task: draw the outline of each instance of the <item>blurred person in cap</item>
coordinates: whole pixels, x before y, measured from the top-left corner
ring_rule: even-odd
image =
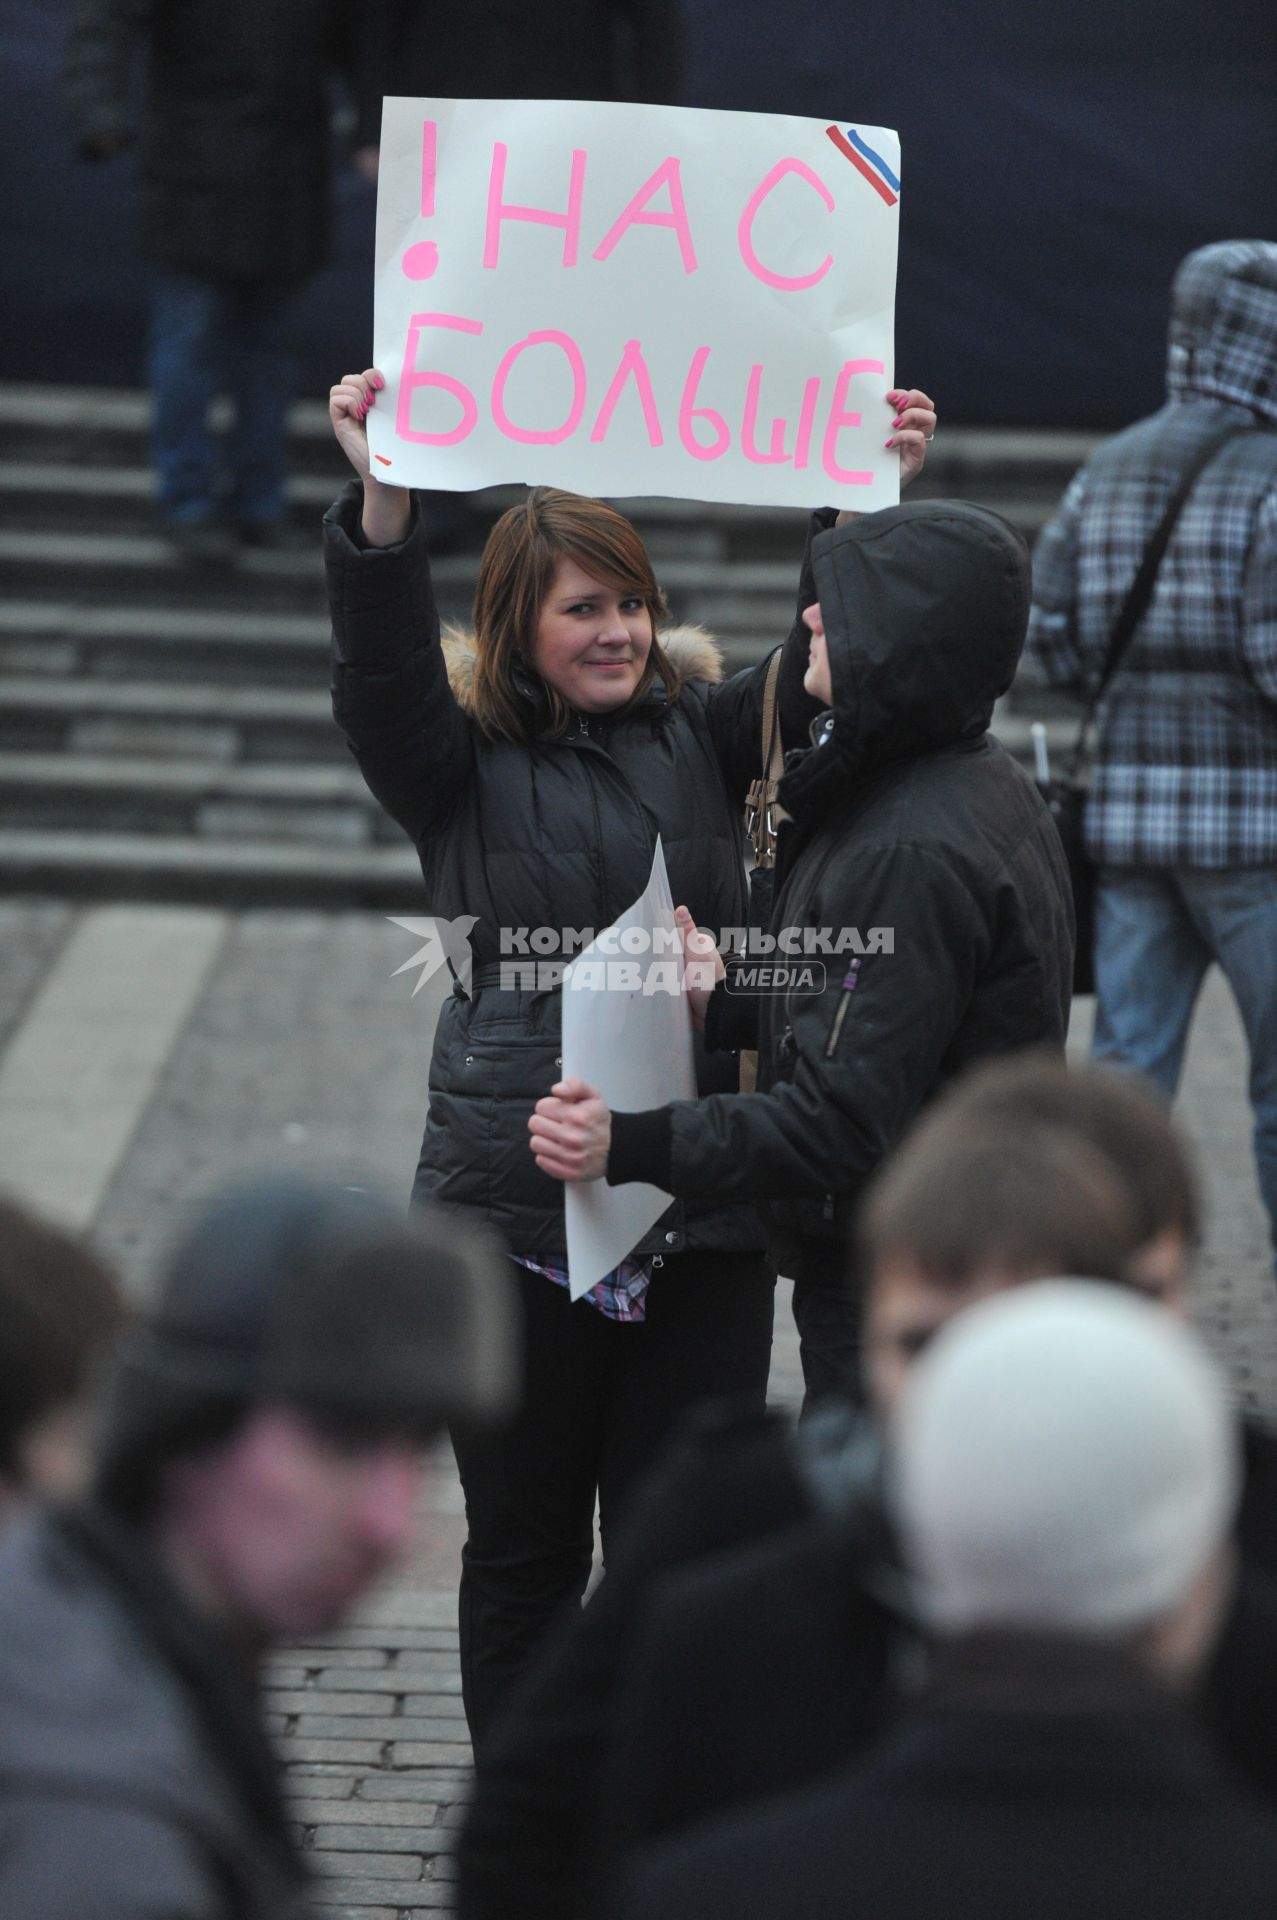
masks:
[[[91,1495],[74,1504],[35,1512],[0,1549],[0,1912],[25,1915],[164,1916],[166,1920],[272,1920],[307,1911],[304,1871],[287,1829],[259,1710],[256,1663],[275,1642],[330,1628],[408,1544],[422,1482],[422,1448],[452,1419],[482,1425],[505,1412],[512,1392],[508,1313],[499,1261],[485,1242],[420,1212],[408,1218],[365,1195],[290,1178],[243,1186],[215,1199],[173,1254],[154,1304],[125,1339],[96,1440]]]
[[[979,1064],[933,1102],[865,1194],[854,1256],[866,1302],[865,1349],[870,1418],[832,1405],[796,1431],[775,1411],[762,1420],[725,1407],[686,1430],[655,1471],[607,1575],[580,1620],[564,1627],[512,1706],[462,1831],[458,1859],[464,1920],[496,1920],[518,1884],[523,1920],[589,1912],[622,1850],[762,1795],[811,1781],[846,1761],[889,1722],[905,1622],[864,1570],[883,1548],[878,1510],[879,1432],[915,1360],[946,1323],[993,1292],[1067,1272],[1123,1284],[1182,1314],[1202,1219],[1192,1152],[1159,1099],[1134,1076],[1109,1066],[1072,1066],[1044,1049]],[[1277,1444],[1265,1428],[1245,1422],[1245,1491],[1238,1537],[1246,1570],[1201,1702],[1235,1762],[1261,1791],[1277,1800],[1277,1665],[1265,1650],[1277,1642]]]
[[[115,1276],[77,1239],[31,1213],[12,1197],[0,1196],[0,1526],[7,1525],[34,1496],[62,1497],[81,1491],[87,1469],[87,1419],[92,1386],[125,1319],[125,1305]]]
[[[898,1624],[857,1578],[864,1551],[856,1502],[878,1459],[874,1426],[834,1403],[796,1429],[775,1410],[762,1417],[726,1404],[687,1429],[657,1465],[603,1581],[579,1620],[564,1625],[513,1702],[479,1780],[458,1848],[459,1889],[464,1920],[498,1920],[518,1896],[522,1920],[589,1913],[620,1849],[767,1791],[816,1776],[876,1734],[890,1707],[890,1661]],[[1051,1053],[979,1068],[933,1104],[929,1116],[953,1115],[902,1208],[896,1256],[945,1266],[950,1289],[926,1293],[924,1326],[913,1285],[876,1335],[888,1363],[870,1367],[869,1386],[880,1391],[944,1311],[980,1296],[991,1273],[1000,1284],[1072,1270],[1121,1281],[1168,1216],[1196,1236],[1196,1196],[1183,1151],[1160,1104],[1108,1073],[1089,1104],[1079,1091],[1072,1122],[1035,1120],[1028,1105],[982,1122],[968,1110],[985,1075],[1018,1073],[1037,1106],[1072,1099],[1072,1078]],[[1165,1174],[1158,1211],[1136,1203],[1120,1170],[1082,1128],[1080,1107],[1101,1106],[1110,1089],[1147,1132],[1149,1161]],[[889,1167],[907,1172],[930,1116],[912,1132]]]
[[[1239,1481],[1237,1437],[1220,1375],[1186,1327],[1133,1294],[1074,1280],[1029,1285],[964,1311],[915,1365],[890,1424],[888,1498],[929,1640],[928,1676],[910,1711],[858,1764],[815,1786],[666,1843],[636,1867],[614,1909],[617,1920],[785,1913],[795,1920],[890,1920],[923,1914],[1063,1920],[1082,1913],[1165,1920],[1257,1920],[1277,1903],[1277,1821],[1239,1788],[1182,1709],[1182,1690],[1204,1663],[1223,1616],[1232,1575],[1231,1530]]]
[[[864,1281],[866,1370],[872,1418],[860,1422],[832,1411],[812,1435],[755,1437],[751,1482],[775,1487],[774,1507],[787,1518],[696,1568],[676,1569],[644,1594],[640,1620],[629,1621],[607,1766],[595,1762],[603,1797],[624,1807],[609,1823],[618,1844],[668,1830],[747,1798],[814,1778],[864,1745],[895,1710],[898,1651],[911,1630],[865,1569],[891,1550],[879,1514],[878,1441],[918,1359],[947,1326],[984,1300],[1032,1281],[1070,1273],[1123,1284],[1179,1319],[1187,1317],[1192,1263],[1202,1230],[1198,1182],[1190,1148],[1152,1088],[1111,1065],[1067,1065],[1050,1053],[984,1063],[933,1104],[871,1187],[860,1212],[855,1253]],[[1250,1417],[1241,1423],[1243,1476],[1234,1536],[1244,1569],[1197,1702],[1234,1766],[1269,1800],[1277,1797],[1277,1437]],[[704,1442],[660,1496],[666,1505],[692,1498],[692,1457],[702,1478],[728,1476],[739,1441],[710,1451]]]

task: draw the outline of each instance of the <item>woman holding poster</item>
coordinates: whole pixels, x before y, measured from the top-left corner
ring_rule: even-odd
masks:
[[[418,846],[431,912],[468,928],[472,976],[445,1002],[434,1041],[426,1125],[413,1198],[488,1221],[512,1250],[524,1317],[525,1401],[519,1420],[498,1440],[453,1435],[468,1509],[460,1595],[462,1693],[478,1757],[502,1697],[561,1606],[581,1597],[591,1568],[595,1496],[605,1545],[641,1471],[690,1403],[726,1393],[763,1404],[770,1357],[773,1280],[752,1206],[683,1200],[582,1303],[567,1295],[562,1189],[527,1153],[527,1119],[559,1067],[560,977],[564,962],[644,891],[660,834],[675,897],[702,926],[741,926],[746,919],[740,819],[747,786],[758,771],[765,665],[724,680],[717,649],[702,632],[666,629],[666,607],[640,536],[614,508],[571,494],[540,488],[496,522],[479,567],[473,635],[441,637],[430,582],[427,533],[413,495],[370,474],[365,420],[385,382],[372,370],[344,377],[329,396],[333,428],[358,477],[327,515],[325,530],[334,638],[334,710],[371,789]],[[783,654],[777,697],[785,740],[802,741],[819,705],[804,690],[808,633],[797,619]],[[923,393],[889,393],[905,480],[920,470],[936,416]],[[697,1052],[700,1093],[731,1090],[737,1062]]]

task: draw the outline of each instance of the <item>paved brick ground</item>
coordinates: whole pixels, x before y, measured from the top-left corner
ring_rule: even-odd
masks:
[[[426,1065],[440,990],[437,982],[413,998],[413,976],[392,977],[412,938],[380,918],[356,914],[247,913],[230,916],[219,958],[150,1091],[94,1221],[94,1234],[143,1293],[160,1252],[191,1207],[221,1178],[247,1166],[299,1166],[404,1194],[410,1182],[422,1121]],[[440,1451],[423,1511],[423,1547],[342,1631],[281,1653],[270,1668],[268,1710],[286,1765],[298,1830],[319,1873],[323,1907],[353,1920],[396,1920],[451,1911],[451,1852],[467,1782],[468,1749],[460,1706],[455,1624],[455,1570],[463,1529],[460,1496],[449,1454]],[[1210,1206],[1210,1229],[1199,1272],[1196,1305],[1205,1333],[1228,1363],[1240,1403],[1277,1418],[1277,1304],[1249,1151],[1243,1044],[1227,992],[1215,978],[1204,993],[1189,1060],[1181,1114],[1199,1148]],[[0,1068],[80,915],[59,902],[0,902]],[[796,1356],[786,1299],[781,1297],[772,1396],[791,1406],[797,1398]],[[1083,1049],[1088,1021],[1084,1004],[1072,1042]],[[51,1059],[49,1073],[75,1073],[76,1061]]]

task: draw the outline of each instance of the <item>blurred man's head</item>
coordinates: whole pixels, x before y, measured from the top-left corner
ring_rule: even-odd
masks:
[[[1209,1648],[1227,1587],[1228,1541],[1239,1489],[1240,1461],[1236,1428],[1219,1371],[1184,1323],[1128,1291],[1079,1281],[1050,1281],[982,1302],[948,1326],[913,1370],[892,1418],[888,1496],[924,1623],[941,1638],[988,1631],[1067,1636],[1129,1645],[1168,1675],[1191,1672]]]
[[[61,1230],[37,1218],[12,1199],[0,1198],[0,1514],[28,1496],[61,1497],[79,1492],[87,1470],[87,1410],[94,1379],[124,1321],[124,1301],[114,1276],[84,1245]]]
[[[154,1305],[124,1347],[100,1438],[96,1488],[104,1504],[146,1531],[190,1598],[255,1642],[317,1630],[333,1622],[409,1542],[425,1447],[449,1421],[491,1422],[508,1410],[514,1387],[510,1308],[503,1263],[489,1243],[447,1219],[395,1210],[369,1196],[289,1178],[236,1189],[213,1202],[173,1254]]]
[[[866,1278],[865,1335],[867,1375],[872,1398],[881,1411],[891,1406],[909,1363],[948,1319],[987,1295],[1026,1281],[1068,1273],[1129,1284],[1171,1309],[1184,1310],[1190,1257],[1200,1231],[1196,1186],[1188,1155],[1161,1102],[1134,1077],[1105,1066],[1068,1067],[1052,1055],[1026,1054],[976,1067],[928,1108],[868,1191],[860,1218],[861,1255]]]

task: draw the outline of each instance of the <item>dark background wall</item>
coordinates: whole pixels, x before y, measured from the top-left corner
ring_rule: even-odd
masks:
[[[1270,0],[965,0],[858,0],[822,8],[763,0],[687,0],[687,103],[852,119],[899,129],[904,184],[896,375],[931,386],[950,421],[1111,426],[1151,409],[1161,397],[1167,290],[1176,261],[1193,246],[1224,237],[1277,237],[1277,56]],[[146,281],[133,253],[131,162],[89,169],[75,162],[58,95],[58,65],[69,0],[0,0],[5,109],[0,119],[0,377],[112,385],[139,384]],[[304,387],[318,396],[347,365],[362,364],[370,331],[373,194],[346,169],[339,176],[334,263],[310,285],[298,322]]]

